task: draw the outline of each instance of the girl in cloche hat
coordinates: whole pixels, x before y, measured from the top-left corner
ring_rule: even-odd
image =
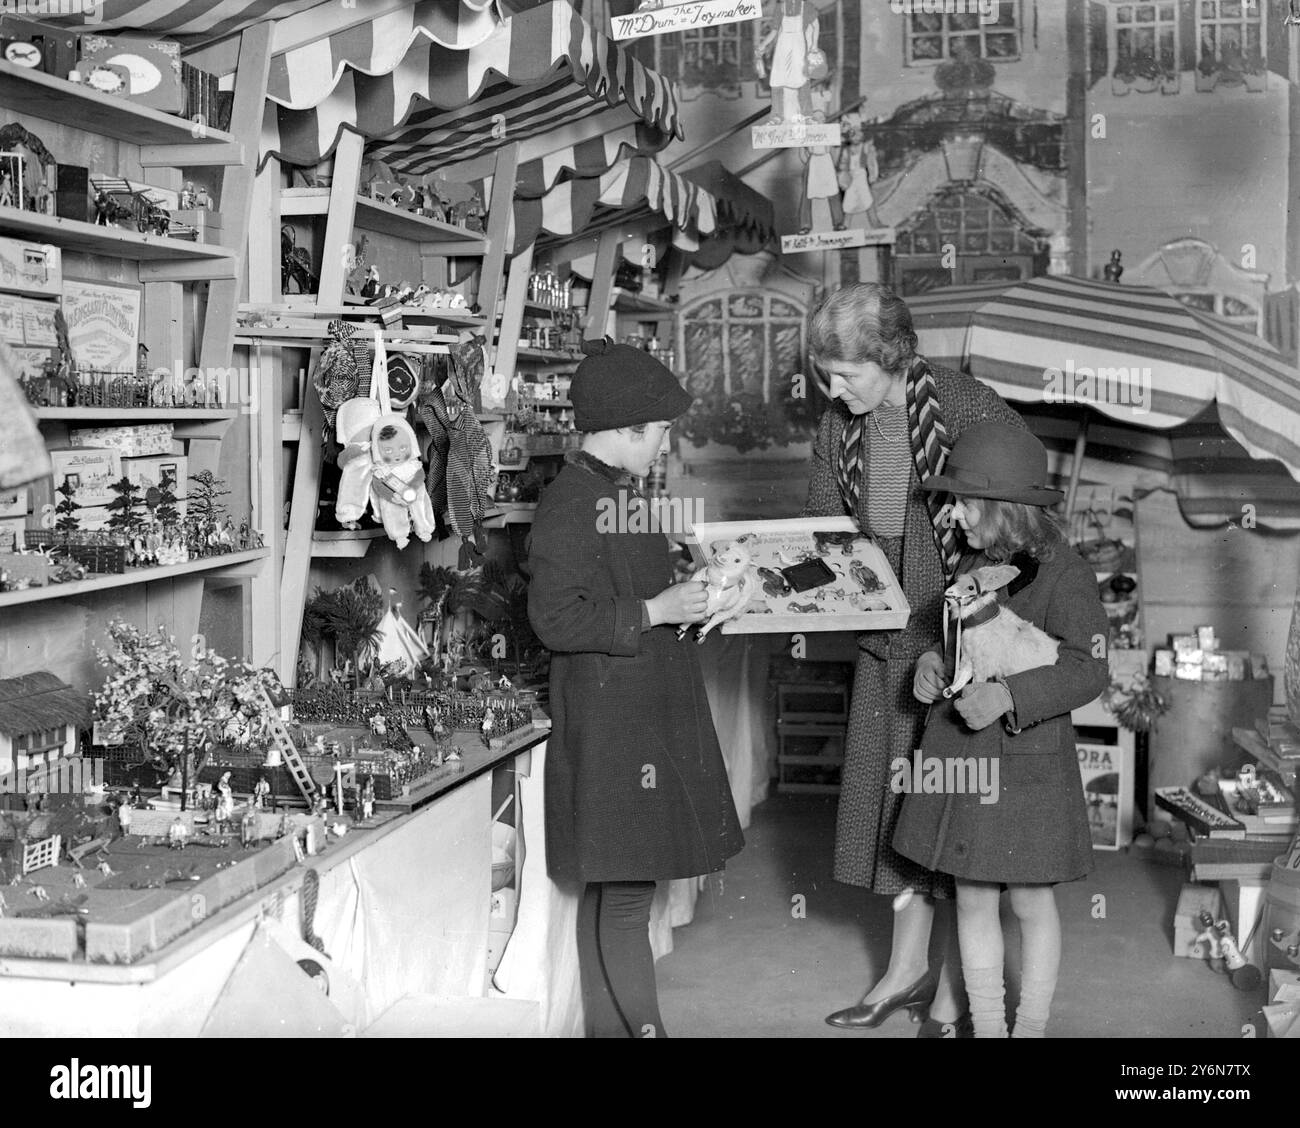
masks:
[[[1092,569],[1066,543],[1057,519],[1048,508],[1062,500],[1062,493],[1047,486],[1047,452],[1030,432],[998,423],[981,423],[962,431],[940,473],[923,480],[923,489],[951,494],[951,519],[969,551],[954,587],[979,596],[1004,583],[995,603],[983,600],[962,622],[968,640],[978,626],[980,643],[963,642],[963,651],[975,664],[975,679],[950,698],[955,656],[931,650],[917,660],[912,693],[931,707],[916,763],[895,763],[894,785],[907,793],[893,842],[898,853],[955,878],[961,961],[975,1037],[1007,1037],[999,898],[1006,887],[1021,933],[1021,990],[1011,1037],[1044,1037],[1061,956],[1061,933],[1053,885],[1085,876],[1092,869],[1092,846],[1069,711],[1095,699],[1108,685],[1107,620]]]

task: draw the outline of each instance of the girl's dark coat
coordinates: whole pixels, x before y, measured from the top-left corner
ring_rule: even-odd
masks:
[[[1108,626],[1093,570],[1073,551],[1061,546],[1051,561],[1040,562],[1035,579],[1005,601],[1008,607],[1061,642],[1057,663],[1005,678],[1015,703],[1015,734],[1000,720],[975,733],[966,727],[952,702],[935,702],[921,745],[922,757],[997,759],[999,790],[995,803],[981,803],[979,794],[907,794],[896,831],[893,846],[901,854],[928,867],[960,878],[1005,883],[1046,884],[1080,878],[1092,869],[1092,846],[1069,711],[1095,699],[1109,683],[1104,649]]]
[[[642,603],[668,587],[673,577],[671,550],[663,533],[608,531],[619,514],[629,514],[633,492],[626,476],[585,455],[578,455],[545,491],[536,514],[530,552],[529,616],[538,637],[552,652],[550,698],[553,726],[545,768],[545,813],[548,860],[551,875],[591,882],[682,878],[714,872],[744,846],[714,727],[692,635],[679,643],[674,625],[642,630]]]

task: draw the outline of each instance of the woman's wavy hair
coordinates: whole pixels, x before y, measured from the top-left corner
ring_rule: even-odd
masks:
[[[810,350],[814,361],[876,362],[887,373],[896,376],[906,371],[916,356],[917,340],[910,312],[902,299],[889,288],[877,283],[858,283],[837,289],[822,300],[810,314],[809,335]]]
[[[1040,561],[1051,561],[1057,549],[1066,543],[1064,528],[1060,518],[1053,511],[1044,507],[994,499],[976,498],[981,510],[980,530],[988,539],[983,551],[993,562],[1002,563],[1021,551]]]

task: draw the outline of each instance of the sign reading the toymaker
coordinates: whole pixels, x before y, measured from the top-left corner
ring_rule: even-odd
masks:
[[[811,148],[815,146],[839,147],[843,142],[841,125],[836,122],[826,123],[809,120],[805,121],[783,121],[756,125],[751,128],[752,146],[757,149],[792,148]]]
[[[907,624],[911,608],[882,550],[848,517],[817,518],[694,524],[690,550],[699,569],[693,578],[707,584],[710,618],[699,625],[699,634],[718,628],[725,634],[902,629]]]
[[[760,18],[762,14],[761,0],[689,0],[659,4],[652,0],[643,0],[640,10],[627,15],[611,15],[611,37],[615,40],[708,28]]]
[[[781,236],[781,250],[783,254],[844,249],[868,246],[891,245],[897,240],[894,227],[882,228],[813,231]]]

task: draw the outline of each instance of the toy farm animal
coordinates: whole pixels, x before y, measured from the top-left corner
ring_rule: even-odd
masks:
[[[850,575],[868,595],[885,590],[885,586],[878,578],[874,571],[859,561],[855,560],[850,563]]]
[[[829,555],[831,547],[835,545],[839,545],[843,556],[851,556],[853,543],[859,538],[860,534],[850,531],[817,531],[813,534],[817,554],[823,556]]]
[[[706,613],[709,617],[699,631],[697,641],[701,644],[709,631],[723,623],[739,617],[760,589],[760,579],[745,539],[741,538],[732,542],[716,542],[711,561],[692,575],[690,580],[705,582],[708,600]],[[678,639],[684,638],[691,624],[683,624],[678,631]]]
[[[997,602],[997,593],[1019,576],[1019,569],[1012,565],[994,565],[975,569],[959,576],[944,592],[945,614],[958,616],[954,682],[944,692],[944,697],[953,697],[970,681],[985,681],[1057,663],[1060,642]]]

